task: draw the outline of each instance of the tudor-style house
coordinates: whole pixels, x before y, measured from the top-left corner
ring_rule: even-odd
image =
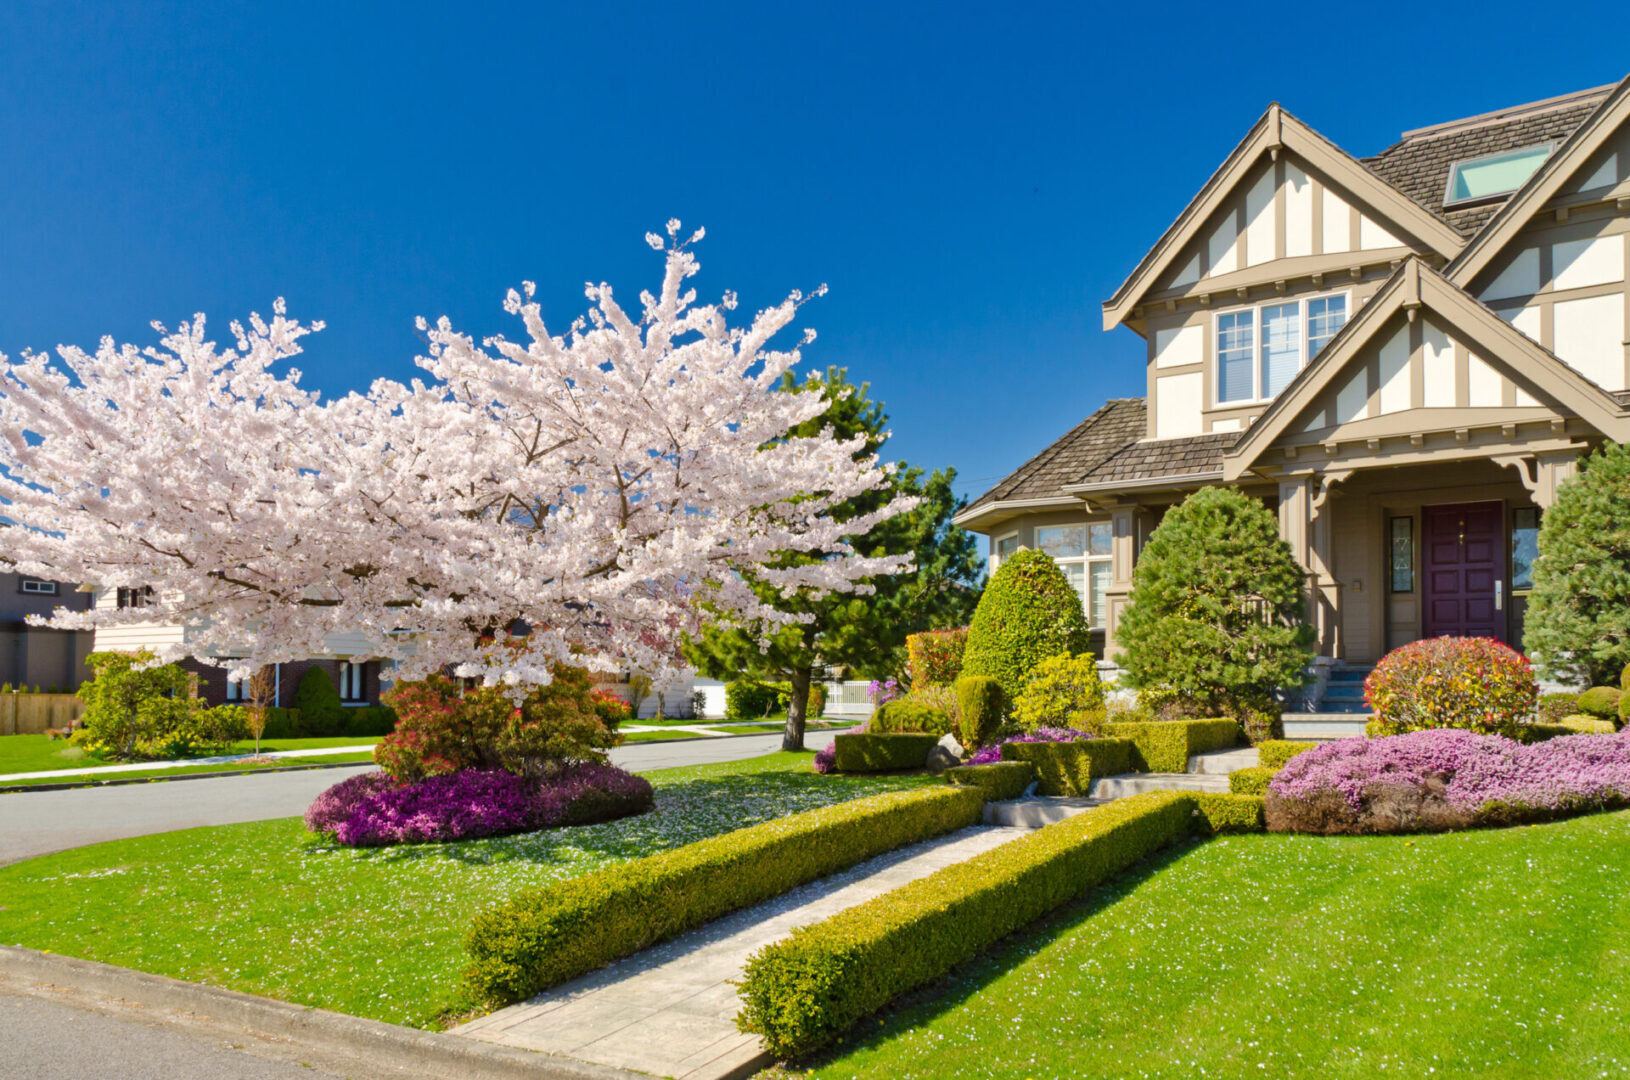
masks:
[[[988,536],[992,566],[1021,546],[1052,554],[1082,595],[1100,655],[1110,658],[1140,548],[1167,508],[1203,485],[1234,485],[1277,509],[1281,533],[1306,569],[1319,652],[1327,664],[1360,668],[1411,639],[1444,634],[1488,635],[1520,646],[1538,524],[1557,491],[1593,444],[1630,439],[1626,283],[1630,278],[1630,81],[1411,131],[1373,157],[1358,159],[1272,104],[1102,309],[1105,331],[1126,326],[1147,344],[1147,396],[1108,402],[969,506],[957,523]]]

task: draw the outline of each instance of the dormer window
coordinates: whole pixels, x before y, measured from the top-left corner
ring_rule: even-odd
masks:
[[[1451,166],[1443,205],[1448,207],[1506,195],[1522,187],[1547,159],[1555,147],[1554,141],[1532,146],[1458,161]]]
[[[1344,325],[1348,315],[1348,293],[1330,295],[1254,306],[1217,314],[1215,347],[1216,367],[1215,404],[1221,406],[1261,402],[1276,397]]]

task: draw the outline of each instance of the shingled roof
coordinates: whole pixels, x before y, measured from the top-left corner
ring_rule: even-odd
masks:
[[[1000,501],[1069,497],[1065,488],[1078,482],[1105,459],[1142,437],[1148,428],[1144,398],[1111,399],[1111,400],[970,504],[969,510]]]
[[[1223,452],[1239,438],[1239,432],[1205,434],[1181,438],[1135,442],[1115,452],[1078,480],[1079,485],[1093,485],[1221,473]]]
[[[1443,208],[1450,167],[1454,162],[1553,141],[1561,144],[1590,116],[1614,88],[1606,86],[1405,133],[1399,142],[1362,162],[1389,183],[1466,236],[1474,235],[1507,200],[1499,198],[1462,208]]]

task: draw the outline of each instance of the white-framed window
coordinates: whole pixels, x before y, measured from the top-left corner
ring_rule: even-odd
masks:
[[[1107,625],[1107,594],[1112,574],[1112,525],[1108,521],[1081,524],[1038,527],[1035,534],[1037,548],[1052,557],[1080,596],[1091,627],[1098,629]]]
[[[25,577],[21,579],[20,589],[22,593],[45,595],[56,595],[58,591],[58,586],[57,582]]]
[[[989,562],[989,571],[993,574],[1003,560],[1017,551],[1019,545],[1017,532],[1007,534],[993,538],[993,547]]]
[[[241,701],[249,699],[247,680],[228,678],[226,686],[226,701]]]
[[[339,670],[339,692],[342,702],[359,702],[365,700],[364,691],[364,663],[341,662]]]
[[[1265,402],[1280,393],[1306,364],[1336,335],[1351,314],[1350,293],[1341,293],[1264,303],[1217,313],[1215,328],[1215,404],[1219,406]]]

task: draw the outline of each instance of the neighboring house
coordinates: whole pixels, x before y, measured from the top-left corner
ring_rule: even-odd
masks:
[[[69,584],[9,573],[0,573],[0,683],[49,689],[55,687],[70,694],[92,676],[84,661],[93,648],[91,632],[56,630],[29,625],[25,619],[30,615],[50,616],[57,607],[78,611],[89,609],[92,597]]]
[[[1275,104],[1268,109],[1102,309],[1105,330],[1125,325],[1147,342],[1147,397],[1110,401],[971,504],[956,523],[989,536],[991,566],[1021,546],[1053,554],[1083,597],[1099,654],[1114,657],[1116,622],[1126,605],[1137,554],[1166,509],[1203,485],[1235,485],[1278,511],[1281,532],[1308,573],[1319,653],[1334,661],[1363,666],[1411,639],[1444,634],[1486,635],[1519,645],[1539,520],[1584,453],[1604,440],[1630,441],[1626,287],[1630,224],[1630,85],[1617,84],[1412,131],[1375,156],[1357,160]]]

